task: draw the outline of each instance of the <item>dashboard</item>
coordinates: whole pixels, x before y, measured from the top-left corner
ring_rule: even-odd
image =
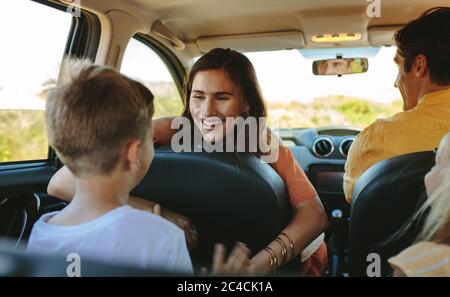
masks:
[[[329,127],[298,129],[285,129],[278,131],[280,137],[284,144],[288,146],[314,186],[325,207],[329,213],[336,209],[340,209],[348,217],[348,206],[345,200],[343,189],[343,182],[344,168],[348,152],[354,139],[362,129],[354,127],[331,126]]]
[[[307,173],[310,166],[315,164],[328,165],[337,165],[344,166],[347,155],[354,138],[358,135],[361,130],[360,128],[331,126],[333,127],[329,127],[300,129],[285,129],[278,131],[280,137],[285,145],[289,147],[300,164]]]

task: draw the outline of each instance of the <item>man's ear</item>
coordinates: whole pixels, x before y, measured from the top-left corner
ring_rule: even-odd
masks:
[[[415,67],[415,76],[418,78],[424,78],[426,75],[428,71],[427,72],[428,63],[426,55],[420,54],[415,58],[414,69]]]
[[[140,157],[142,146],[142,144],[140,140],[134,139],[128,142],[126,146],[126,154],[127,160],[130,165],[130,167],[135,167],[139,169],[142,166]]]

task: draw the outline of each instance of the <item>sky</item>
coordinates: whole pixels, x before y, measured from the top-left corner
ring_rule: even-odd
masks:
[[[0,48],[0,109],[23,109],[42,110],[45,106],[44,102],[36,96],[43,83],[50,78],[56,78],[71,24],[71,15],[28,0],[2,1],[0,3],[0,37],[6,41]],[[312,71],[312,60],[305,59],[297,50],[251,53],[247,54],[254,66],[265,98],[270,101],[298,101],[306,103],[311,102],[314,98],[329,95],[348,95],[378,102],[389,102],[401,98],[398,90],[393,86],[397,73],[397,68],[392,60],[395,54],[395,47],[381,49],[376,57],[369,58],[369,71],[364,74],[338,76],[313,76]],[[131,40],[125,54],[122,71],[145,82],[158,81],[173,81],[166,67],[152,51],[137,41]]]
[[[10,1],[0,0],[0,35],[2,42],[0,49],[0,92],[0,109],[16,108],[21,109],[44,109],[44,102],[33,95],[39,90],[42,83],[51,78],[56,78],[58,67],[62,58],[71,24],[71,15],[28,0],[18,0]]]
[[[398,72],[397,67],[393,61],[396,49],[395,47],[383,47],[374,58],[369,58],[369,68],[368,73],[348,75],[343,75],[342,77],[332,76],[315,76],[312,72],[312,66],[313,60],[307,60],[296,50],[290,50],[271,52],[249,53],[248,55],[254,66],[263,92],[266,100],[275,101],[291,101],[310,102],[316,97],[326,96],[331,94],[352,96],[373,101],[387,103],[401,98],[399,91],[393,86]]]

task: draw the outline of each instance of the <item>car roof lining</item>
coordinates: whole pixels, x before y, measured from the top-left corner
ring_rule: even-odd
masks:
[[[360,47],[390,45],[394,44],[392,37],[397,29],[430,8],[450,4],[450,0],[411,0],[381,1],[381,17],[369,17],[366,12],[371,2],[360,0],[343,0],[330,2],[329,0],[294,0],[249,0],[245,1],[239,0],[163,0],[111,0],[107,1],[85,0],[80,2],[83,8],[99,15],[105,15],[112,10],[125,12],[133,16],[138,24],[129,38],[135,33],[140,32],[158,40],[171,48],[184,65],[188,65],[191,59],[214,47],[233,47],[245,51],[280,50],[296,46],[300,48]],[[361,33],[362,37],[360,41],[320,44],[311,41],[313,35],[326,33]],[[156,20],[164,25],[172,37],[177,37],[185,46],[181,47],[160,34],[155,34],[151,29]],[[281,32],[300,32],[300,34],[291,34],[277,35]],[[112,29],[119,31],[123,29],[119,26]],[[68,4],[70,0],[60,0]],[[270,43],[261,42],[264,39]]]

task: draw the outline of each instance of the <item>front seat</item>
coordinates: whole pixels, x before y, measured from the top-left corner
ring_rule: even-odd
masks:
[[[31,253],[24,249],[16,247],[15,241],[5,241],[0,243],[0,278],[5,277],[71,277],[75,276],[88,277],[178,277],[191,276],[186,274],[174,273],[153,269],[142,269],[131,266],[113,264],[87,259],[79,259],[80,265],[78,271],[72,264],[76,262],[76,258],[71,258],[66,256],[50,254],[41,254]]]
[[[354,188],[351,208],[349,246],[349,276],[367,276],[367,269],[372,260],[366,259],[370,253],[379,253],[381,261],[381,276],[389,276],[392,272],[387,260],[411,244],[418,233],[420,224],[411,229],[399,239],[386,244],[387,239],[397,231],[420,206],[426,198],[424,182],[424,177],[434,165],[434,153],[430,151],[403,155],[382,161],[369,168],[358,180]]]
[[[199,264],[209,267],[212,256],[214,243],[219,242],[225,244],[228,252],[232,249],[236,241],[242,241],[255,253],[259,251],[278,235],[281,230],[285,227],[292,217],[292,210],[284,183],[280,177],[270,166],[259,159],[248,154],[195,152],[189,153],[176,153],[167,148],[156,149],[155,157],[148,173],[131,194],[147,198],[162,205],[166,208],[189,217],[197,228],[199,235],[199,246],[190,253],[195,267]]]

